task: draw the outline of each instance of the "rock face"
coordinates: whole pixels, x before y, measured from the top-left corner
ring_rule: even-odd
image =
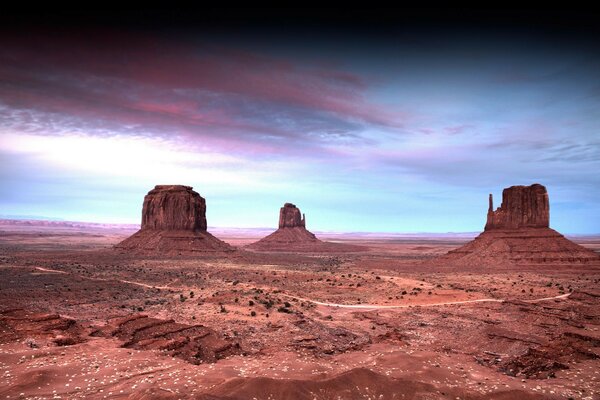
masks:
[[[290,203],[285,203],[283,207],[280,209],[279,228],[283,228],[290,227],[290,228],[297,227],[305,227],[305,217],[295,205]]]
[[[273,233],[258,241],[247,246],[246,248],[263,251],[307,252],[338,252],[361,251],[367,249],[361,246],[356,246],[343,244],[324,242],[320,240],[312,233],[306,229],[305,217],[295,205],[291,203],[286,203],[280,208],[279,223],[279,229]]]
[[[228,244],[216,238],[207,232],[206,207],[205,199],[203,198],[189,186],[179,185],[158,185],[145,196],[142,211],[142,218],[141,229],[133,235],[117,245],[117,249],[132,252],[172,255],[189,254],[205,252],[229,251],[233,250]]]
[[[18,341],[27,339],[27,344],[31,347],[66,346],[84,342],[86,341],[84,330],[75,320],[61,316],[57,314],[52,314],[33,312],[21,309],[0,310],[0,344],[9,343],[14,343]]]
[[[143,205],[141,229],[146,229],[169,230],[192,230],[207,231],[206,210],[206,203],[204,198],[203,198],[189,186],[177,185],[158,185],[145,196]]]
[[[242,350],[239,343],[225,338],[212,329],[202,325],[190,325],[178,323],[171,319],[165,320],[154,318],[141,314],[134,314],[127,317],[110,320],[107,325],[93,332],[91,336],[104,337],[114,337],[119,339],[123,342],[122,347],[140,350],[158,350],[171,356],[180,358],[193,364],[208,363],[213,363],[220,359],[233,355],[240,354]]]
[[[501,207],[494,211],[492,194],[489,198],[489,207],[484,232],[467,244],[432,261],[432,263],[454,268],[518,266],[553,265],[562,266],[585,265],[600,263],[600,256],[594,252],[567,239],[562,235],[549,227],[549,199],[545,186],[538,184],[527,186],[514,186],[504,189]]]
[[[495,211],[493,211],[493,199],[491,193],[489,200],[489,208],[485,230],[502,229],[549,228],[549,201],[546,189],[543,185],[538,184],[534,184],[530,186],[513,186],[503,190],[501,206]]]

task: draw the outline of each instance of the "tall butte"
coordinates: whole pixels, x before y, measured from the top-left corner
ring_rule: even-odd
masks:
[[[202,252],[229,251],[233,250],[231,246],[216,238],[207,231],[206,208],[206,201],[189,186],[179,185],[158,185],[145,196],[142,211],[142,218],[141,229],[136,233],[115,246],[118,249],[142,253],[157,253],[170,255],[179,254],[190,254]]]
[[[367,249],[365,247],[345,244],[326,242],[320,240],[312,233],[306,229],[306,221],[305,217],[295,205],[291,203],[286,203],[280,208],[279,223],[279,227],[276,231],[260,240],[247,246],[246,248],[263,251],[309,252],[343,252],[362,251]]]
[[[592,251],[572,242],[556,231],[550,228],[549,198],[546,188],[540,184],[534,184],[530,186],[512,186],[503,190],[501,207],[493,210],[493,198],[490,193],[486,225],[483,232],[471,242],[433,261],[435,263],[455,267],[502,266],[535,266],[562,265],[567,266],[596,264],[600,263],[600,256]]]
[[[545,186],[538,184],[534,184],[530,186],[513,186],[503,190],[502,202],[501,206],[495,212],[493,209],[493,198],[491,193],[489,196],[489,206],[485,231],[499,229],[514,230],[534,228],[549,228],[549,199]]]

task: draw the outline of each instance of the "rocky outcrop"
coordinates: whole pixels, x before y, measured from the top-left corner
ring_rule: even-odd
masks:
[[[130,252],[169,255],[181,255],[208,252],[233,251],[232,247],[207,232],[206,207],[205,199],[203,198],[189,186],[179,185],[158,185],[145,196],[142,211],[142,218],[141,229],[133,235],[117,245],[116,249]]]
[[[493,211],[493,199],[491,193],[489,199],[489,206],[485,230],[502,229],[549,228],[549,201],[546,189],[543,185],[538,184],[534,184],[530,186],[512,186],[503,190],[502,199],[502,204],[497,210]]]
[[[171,319],[167,320],[149,317],[142,314],[135,314],[127,317],[110,320],[107,325],[92,333],[92,336],[105,337],[114,337],[119,339],[123,342],[122,347],[140,350],[158,350],[171,356],[180,358],[193,364],[208,363],[213,363],[219,360],[242,352],[239,342],[226,339],[211,328],[201,325],[190,325],[178,323]]]
[[[473,268],[515,266],[546,266],[551,265],[562,266],[593,265],[600,264],[600,256],[594,252],[569,240],[559,233],[549,227],[549,199],[545,186],[538,184],[527,186],[514,186],[504,189],[502,204],[494,212],[492,194],[489,198],[489,207],[484,232],[470,242],[432,261],[431,263],[456,268]]]
[[[285,203],[283,207],[280,209],[279,228],[306,227],[305,221],[305,217],[295,205],[290,203]]]
[[[206,203],[204,198],[203,198],[189,186],[177,185],[158,185],[145,196],[143,205],[141,229],[170,230],[182,230],[207,231],[206,210]]]
[[[266,251],[305,252],[342,252],[361,251],[366,250],[366,247],[326,242],[321,241],[311,232],[306,229],[306,221],[305,217],[295,205],[291,203],[286,203],[280,208],[279,223],[279,229],[271,234],[260,240],[247,246],[247,248],[255,250]]]
[[[34,348],[52,346],[66,346],[84,342],[86,341],[84,329],[74,320],[55,314],[32,312],[21,309],[0,310],[0,344],[11,343],[17,342],[21,340],[30,347]]]

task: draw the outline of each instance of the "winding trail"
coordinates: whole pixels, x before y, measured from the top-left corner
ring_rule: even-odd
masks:
[[[96,281],[115,281],[128,284],[139,286],[151,289],[170,290],[175,290],[186,289],[182,288],[170,287],[171,284],[176,282],[177,280],[168,285],[162,286],[155,286],[139,282],[120,279],[108,278],[98,278],[79,275],[75,275],[78,277],[82,279],[86,279]],[[59,270],[55,270],[41,267],[35,267],[35,269],[40,271],[52,273],[65,274],[74,275],[69,272]]]
[[[35,267],[37,270],[45,272],[55,273],[64,274],[68,274],[67,272],[59,270],[55,270],[41,267]]]
[[[524,300],[524,302],[529,303],[535,303],[544,301],[548,301],[557,299],[561,299],[566,298],[570,296],[572,292],[552,297],[540,298],[541,299]]]
[[[363,304],[344,304],[324,302],[281,293],[282,296],[322,306],[328,307],[350,309],[365,309],[369,310],[382,309],[400,309],[418,307],[429,307],[466,304],[474,303],[493,302],[500,303],[510,301],[506,299],[501,299],[487,298],[468,300],[421,304],[391,305]],[[110,279],[86,277],[80,276],[82,278],[100,281],[115,281],[147,288],[165,290],[186,290],[187,288],[169,286],[177,281],[178,279],[165,286],[154,286],[140,282],[118,279]],[[567,293],[561,295],[536,299],[524,300],[519,300],[527,303],[533,303],[563,299],[568,298],[571,293]],[[58,270],[49,269],[41,267],[35,267],[35,269],[46,272],[66,274],[70,274],[69,272]]]
[[[386,305],[364,304],[358,304],[354,305],[323,302],[318,301],[285,294],[281,294],[284,296],[302,301],[311,303],[322,306],[338,308],[363,309],[395,309],[406,308],[421,307],[438,306],[451,305],[475,303],[488,302],[494,302],[501,303],[509,300],[504,299],[498,299],[488,298],[469,300],[422,304],[400,305]],[[534,303],[568,298],[571,293],[567,293],[558,296],[527,300],[520,300],[526,303]]]

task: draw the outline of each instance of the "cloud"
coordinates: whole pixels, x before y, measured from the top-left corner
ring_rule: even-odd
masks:
[[[249,222],[246,202],[268,222],[282,201],[298,201],[317,210],[310,219],[325,229],[331,222],[352,230],[401,229],[406,220],[411,230],[444,229],[479,229],[481,216],[473,214],[480,205],[485,213],[487,192],[512,185],[539,182],[547,185],[564,221],[573,220],[567,210],[594,211],[599,191],[600,146],[598,142],[598,62],[563,54],[514,52],[510,49],[436,47],[435,51],[399,44],[375,49],[362,43],[348,51],[309,44],[298,51],[267,44],[245,47],[242,39],[234,46],[192,34],[162,35],[101,30],[83,31],[71,36],[54,32],[12,32],[0,37],[0,151],[3,194],[12,193],[0,205],[23,214],[61,214],[64,218],[85,208],[86,215],[138,219],[138,201],[153,184],[172,182],[190,184],[209,194],[220,221]],[[126,191],[117,207],[102,206]],[[436,226],[419,228],[424,219]]]
[[[461,125],[448,126],[444,128],[444,131],[449,134],[453,135],[462,133],[469,129],[473,128],[475,126],[472,124],[459,124]]]
[[[93,134],[114,132],[195,138],[222,146],[263,148],[267,153],[282,152],[292,153],[307,149],[318,152],[321,144],[336,141],[361,143],[365,127],[378,126],[398,130],[406,117],[400,112],[389,110],[367,98],[368,84],[361,76],[347,71],[283,59],[278,57],[211,45],[191,45],[149,36],[96,32],[83,40],[78,37],[41,37],[35,33],[7,35],[0,43],[0,101],[10,114],[11,120],[4,119],[4,124],[19,125],[23,131],[60,135],[60,130],[78,129]]]

